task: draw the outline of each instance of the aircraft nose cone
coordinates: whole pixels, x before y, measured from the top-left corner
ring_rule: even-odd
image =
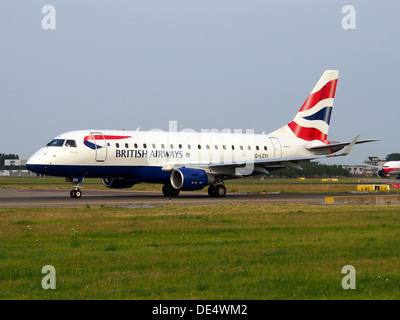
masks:
[[[28,170],[36,173],[40,173],[39,167],[41,167],[40,165],[33,163],[35,162],[31,160],[32,158],[33,157],[29,158],[26,164],[27,171]]]
[[[42,150],[39,150],[27,160],[26,167],[29,170],[36,173],[42,173],[43,166],[44,164],[44,154]]]
[[[41,163],[41,161],[40,161],[42,157],[40,156],[38,152],[37,152],[28,159],[26,164],[27,168],[28,166],[32,166],[32,165]]]

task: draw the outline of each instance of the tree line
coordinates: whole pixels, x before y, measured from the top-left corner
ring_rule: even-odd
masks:
[[[302,163],[300,164],[303,169],[304,170],[300,170],[291,168],[286,168],[279,170],[271,172],[271,176],[279,177],[284,178],[282,177],[292,178],[303,177],[307,178],[324,177],[331,177],[342,176],[346,177],[350,176],[349,170],[340,165],[330,165],[322,164],[314,162],[308,163]]]
[[[392,154],[388,154],[386,158],[386,161],[400,161],[400,153],[390,153]]]

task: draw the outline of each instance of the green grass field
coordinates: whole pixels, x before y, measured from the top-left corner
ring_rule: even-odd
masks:
[[[329,206],[277,204],[273,205],[249,205],[172,206],[128,209],[98,207],[79,209],[0,209],[0,299],[399,299],[400,269],[400,206]],[[41,285],[42,277],[41,268],[50,264],[56,268],[56,290],[44,290]],[[347,264],[356,268],[356,290],[343,290],[341,283],[343,276],[341,270]]]

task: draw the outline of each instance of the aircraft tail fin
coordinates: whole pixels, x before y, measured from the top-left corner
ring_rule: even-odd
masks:
[[[339,72],[338,70],[326,70],[323,74],[292,121],[287,125],[273,132],[272,135],[296,136],[301,139],[308,141],[318,140],[323,142],[327,142],[327,138],[332,110],[338,78]]]

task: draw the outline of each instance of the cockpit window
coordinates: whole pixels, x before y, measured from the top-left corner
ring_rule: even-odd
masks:
[[[66,147],[77,147],[76,141],[74,140],[67,140],[65,144]]]
[[[56,139],[52,140],[49,144],[48,142],[47,146],[55,147],[59,147],[63,146],[65,140],[63,139]]]

